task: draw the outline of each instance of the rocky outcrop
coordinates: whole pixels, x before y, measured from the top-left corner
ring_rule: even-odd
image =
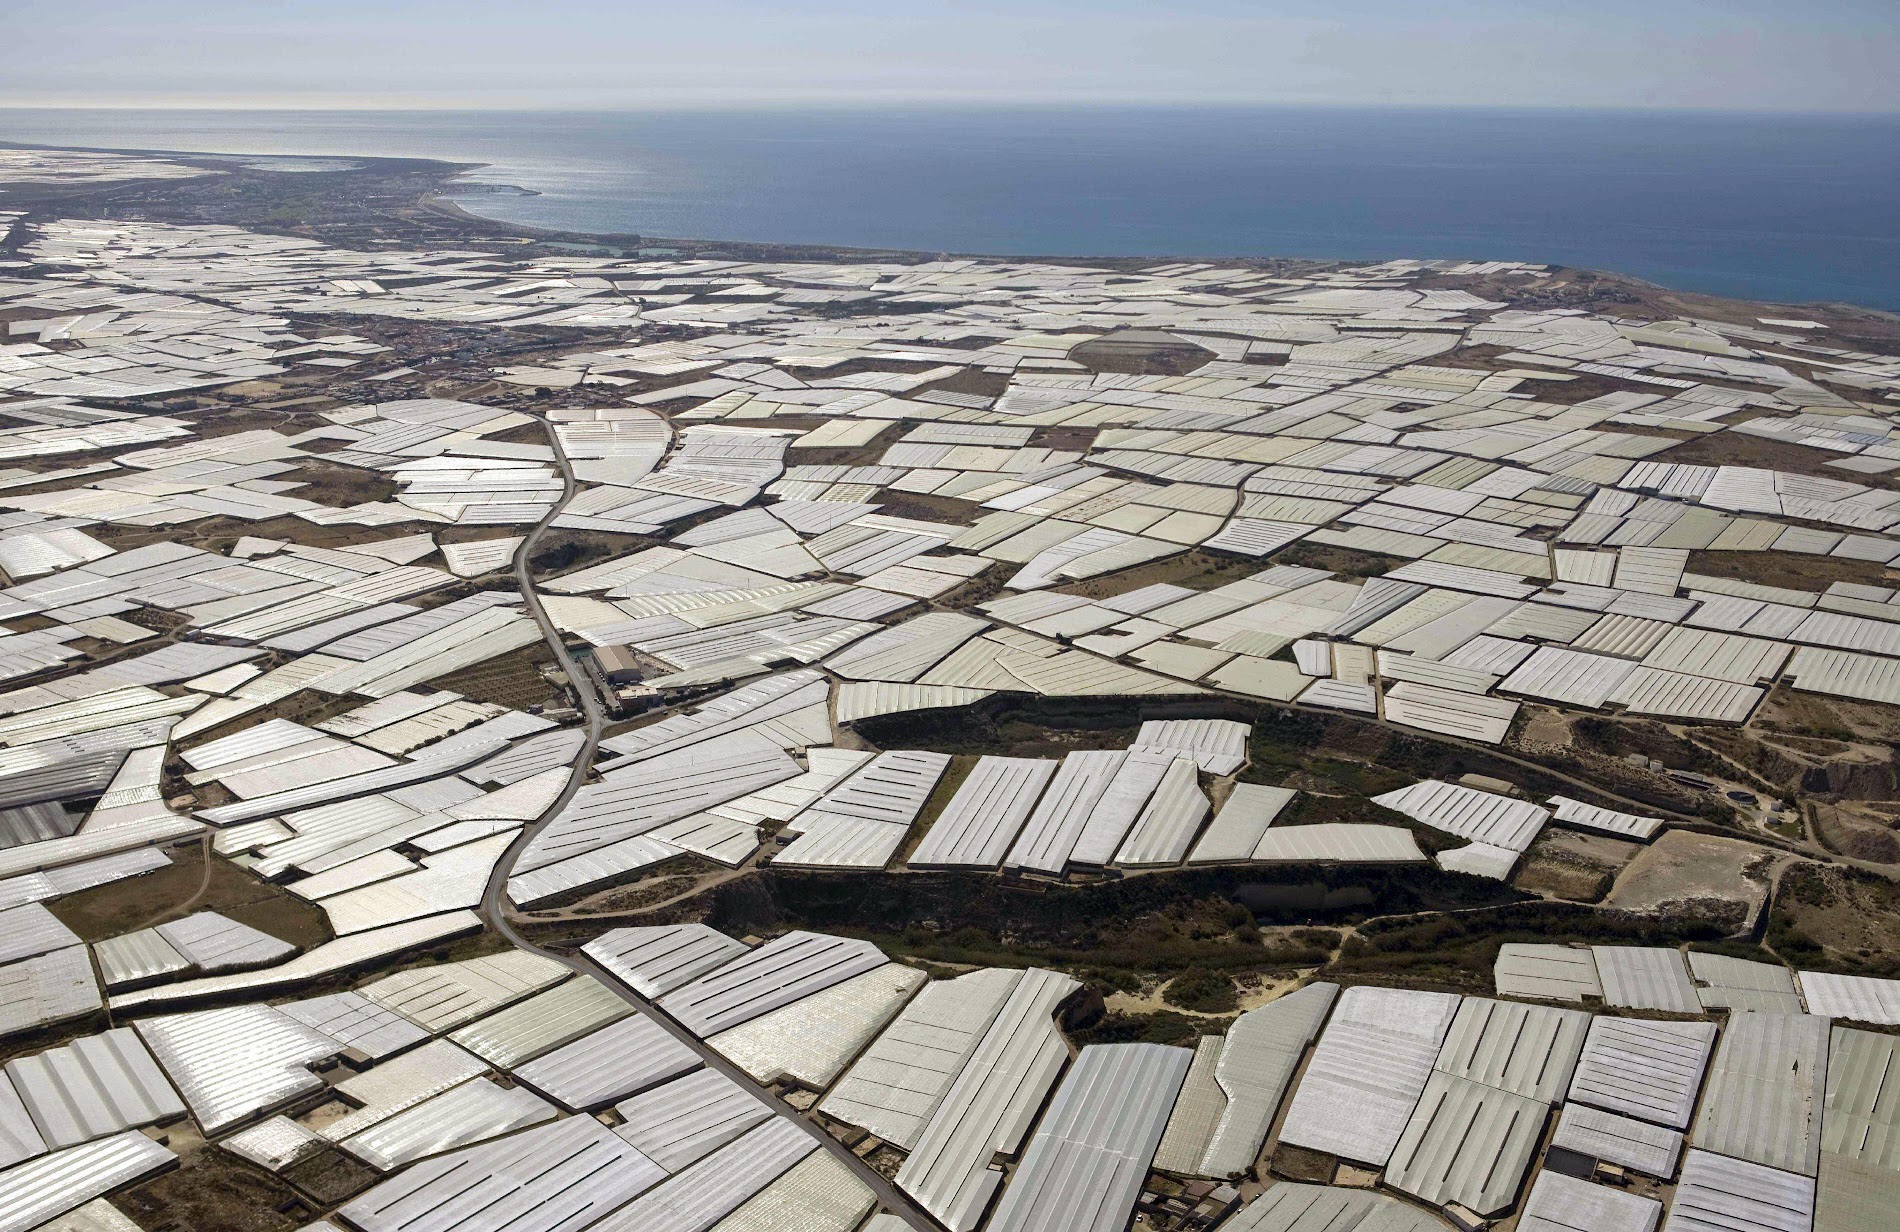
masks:
[[[1889,746],[1737,731],[1697,733],[1700,741],[1787,793],[1840,799],[1879,800],[1900,798],[1900,769]]]

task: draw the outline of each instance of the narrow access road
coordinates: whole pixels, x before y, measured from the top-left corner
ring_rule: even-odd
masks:
[[[562,964],[574,972],[592,976],[701,1057],[705,1066],[726,1076],[767,1106],[774,1114],[797,1125],[866,1184],[883,1208],[895,1213],[918,1232],[939,1232],[940,1226],[911,1199],[837,1139],[820,1129],[650,1002],[632,990],[583,953],[560,954],[535,945],[516,930],[509,917],[506,886],[514,866],[530,842],[567,807],[581,787],[597,751],[605,721],[603,708],[590,680],[577,665],[545,611],[537,592],[530,562],[539,541],[577,491],[577,480],[551,424],[543,422],[565,482],[561,498],[519,544],[514,561],[515,579],[525,605],[570,680],[584,713],[586,737],[562,794],[538,820],[529,824],[508,848],[491,873],[479,910],[486,922],[515,947]]]

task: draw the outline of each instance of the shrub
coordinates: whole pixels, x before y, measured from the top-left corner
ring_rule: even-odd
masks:
[[[1163,993],[1163,1000],[1182,1008],[1204,1013],[1221,1013],[1234,1011],[1238,1005],[1237,991],[1233,980],[1225,974],[1204,968],[1192,968],[1172,980]]]

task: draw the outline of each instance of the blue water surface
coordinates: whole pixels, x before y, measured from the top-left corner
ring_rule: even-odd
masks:
[[[543,195],[466,197],[470,210],[514,222],[585,231],[992,254],[1260,256],[1372,259],[1399,256],[1530,260],[1613,270],[1683,289],[1774,301],[1846,301],[1900,310],[1900,118],[1693,113],[1229,107],[909,107],[884,109],[614,112],[368,112],[0,110],[0,138],[54,144],[250,153],[419,156],[490,164],[477,178],[521,185]]]

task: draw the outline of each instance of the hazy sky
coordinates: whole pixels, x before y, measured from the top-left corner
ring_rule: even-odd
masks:
[[[541,0],[5,0],[0,105],[375,107],[628,107],[916,101],[1230,102],[1649,107],[1900,112],[1900,0],[1054,0],[676,0]]]

